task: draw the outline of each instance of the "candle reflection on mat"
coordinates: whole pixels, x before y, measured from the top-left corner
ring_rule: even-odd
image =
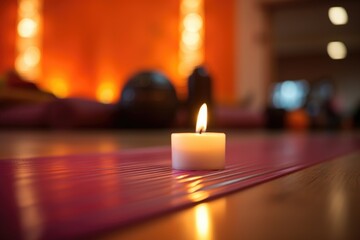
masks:
[[[195,220],[194,239],[204,240],[208,240],[215,239],[215,236],[219,236],[219,230],[217,227],[221,221],[224,221],[227,213],[227,205],[225,199],[218,199],[213,201],[211,206],[207,203],[202,203],[194,207],[194,216]]]
[[[209,208],[207,204],[203,203],[198,205],[195,208],[195,213],[196,233],[196,238],[194,239],[204,240],[208,240],[212,239],[212,227],[211,216]]]
[[[22,232],[22,238],[28,240],[39,239],[41,235],[42,229],[43,221],[39,205],[36,204],[38,200],[37,193],[34,185],[32,175],[33,175],[32,164],[17,164],[15,171],[15,176],[16,180],[15,185],[15,189],[17,202],[20,209],[19,213],[20,217],[20,221]]]

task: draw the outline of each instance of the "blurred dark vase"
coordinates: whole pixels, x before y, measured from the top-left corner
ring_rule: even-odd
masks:
[[[140,128],[155,128],[168,127],[173,123],[178,105],[178,101],[175,89],[169,79],[161,73],[156,71],[143,71],[132,76],[125,85],[121,94],[121,99],[118,105],[117,125],[121,127]]]
[[[195,126],[196,122],[197,115],[200,108],[203,103],[206,103],[208,107],[208,125],[211,125],[212,115],[213,102],[212,83],[212,79],[205,67],[201,66],[196,67],[188,79],[188,96],[187,103],[189,114],[189,120],[188,124],[191,126]]]

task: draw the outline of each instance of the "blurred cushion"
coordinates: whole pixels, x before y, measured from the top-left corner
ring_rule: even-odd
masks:
[[[48,104],[44,114],[46,126],[52,128],[100,128],[111,127],[113,124],[113,118],[115,109],[115,105],[111,104],[105,104],[90,100],[77,98],[67,98],[63,99],[58,99]]]
[[[45,121],[47,126],[51,128],[62,128],[60,129],[69,128],[104,128],[113,126],[113,118],[115,110],[115,105],[111,104],[105,104],[101,103],[91,100],[82,99],[78,98],[67,98],[65,99],[58,99],[49,103],[45,111]]]
[[[9,106],[0,110],[0,127],[7,128],[7,127],[18,128],[38,128],[43,127],[57,129],[84,128],[105,128],[113,126],[113,117],[115,109],[115,106],[111,104],[104,104],[91,100],[72,98],[66,99],[57,99],[50,102]]]
[[[7,127],[18,128],[37,128],[45,126],[45,112],[47,108],[47,103],[39,103],[35,104],[31,104],[19,105],[5,108],[0,110],[0,127],[7,128]]]

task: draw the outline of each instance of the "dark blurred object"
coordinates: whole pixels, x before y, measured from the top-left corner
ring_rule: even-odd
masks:
[[[27,81],[20,76],[16,71],[12,70],[11,70],[6,73],[6,85],[9,87],[15,88],[30,89],[35,90],[39,90],[39,89],[34,83]]]
[[[34,104],[17,105],[1,109],[0,112],[0,127],[3,128],[42,128],[46,126],[46,122],[45,114],[48,103],[38,103]]]
[[[6,108],[13,105],[21,105],[26,104],[47,102],[56,99],[54,95],[40,89],[33,83],[27,81],[20,76],[15,71],[11,70],[1,77],[0,82],[0,108]]]
[[[272,107],[267,107],[265,110],[265,126],[270,129],[283,129],[285,124],[285,120],[286,112],[284,109],[279,109]]]
[[[167,77],[156,71],[143,71],[131,77],[125,85],[121,94],[121,99],[118,105],[117,125],[121,127],[140,128],[158,128],[170,126],[174,121],[174,120],[178,105],[178,101],[175,89]]]
[[[335,129],[340,128],[341,122],[341,118],[338,109],[336,105],[336,100],[335,88],[332,82],[328,80],[321,79],[319,80],[315,80],[311,88],[308,98],[306,106],[308,112],[311,118],[312,122],[312,128],[319,129]]]
[[[353,117],[353,126],[356,128],[360,128],[360,102],[359,102],[354,112]]]
[[[328,99],[323,103],[322,110],[324,118],[324,127],[328,129],[335,129],[340,128],[341,120],[341,119],[334,105],[333,99]]]
[[[50,101],[55,99],[57,98],[53,95],[45,92],[29,90],[19,89],[9,88],[5,88],[7,89],[0,89],[0,108],[6,108],[10,106],[17,105],[25,105],[35,103],[49,102]]]
[[[282,129],[286,127],[293,129],[304,129],[308,127],[308,122],[309,122],[306,111],[302,109],[306,101],[306,99],[309,89],[308,82],[304,80],[287,80],[285,81],[277,82],[273,84],[270,94],[271,98],[271,102],[265,110],[265,126],[269,129]]]
[[[66,99],[56,99],[50,102],[28,104],[24,105],[17,105],[0,110],[0,127],[7,128],[39,128],[62,129],[87,128],[108,128],[113,126],[113,118],[115,111],[115,105],[111,104],[104,104],[91,100],[72,98]]]
[[[44,114],[46,126],[55,129],[62,129],[85,128],[107,128],[113,126],[113,119],[115,111],[115,105],[111,104],[106,104],[100,103],[96,101],[76,98],[68,98],[66,99],[60,99],[50,102],[47,106]]]
[[[187,103],[189,114],[189,123],[187,123],[191,126],[195,126],[196,122],[197,115],[200,108],[203,103],[206,103],[208,108],[208,125],[211,124],[212,117],[213,113],[213,106],[212,83],[212,79],[205,67],[199,66],[194,69],[193,73],[189,76],[188,83],[188,96]]]
[[[218,106],[218,105],[213,108],[213,114],[214,124],[216,128],[252,128],[250,129],[264,127],[264,116],[262,113],[247,109],[242,107],[234,106]]]

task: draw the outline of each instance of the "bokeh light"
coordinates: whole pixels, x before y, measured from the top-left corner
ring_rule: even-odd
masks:
[[[331,58],[335,60],[343,59],[346,58],[347,53],[347,49],[344,43],[339,41],[334,41],[329,43],[328,42],[327,48],[327,52],[330,57]]]
[[[26,73],[29,71],[34,67],[38,65],[40,61],[41,56],[40,51],[37,47],[32,46],[27,48],[22,53],[17,56],[15,63],[15,69],[18,73],[23,74],[27,75],[26,76],[31,78],[32,75]]]
[[[195,13],[190,13],[185,16],[183,22],[185,30],[191,32],[195,32],[200,31],[203,25],[203,23],[202,19],[200,15]]]
[[[18,13],[20,17],[32,17],[37,15],[37,10],[39,6],[39,1],[27,0],[21,0],[23,1],[19,1],[19,6]]]
[[[55,78],[51,80],[50,79],[50,84],[49,88],[51,92],[55,95],[60,98],[64,98],[68,96],[69,94],[69,90],[67,82],[64,79],[60,78]]]
[[[200,42],[201,38],[199,33],[197,32],[192,32],[184,31],[182,35],[182,41],[186,44],[184,45],[188,46],[192,48],[195,48],[200,45]]]
[[[33,19],[29,18],[25,18],[20,21],[19,21],[17,30],[20,37],[29,38],[34,36],[36,34],[38,25],[36,21]]]
[[[97,90],[96,95],[97,100],[103,103],[111,103],[115,101],[115,96],[116,98],[115,92],[117,88],[113,82],[103,82],[98,86]]]
[[[348,21],[348,15],[346,9],[345,9],[342,7],[330,7],[328,13],[329,18],[332,23],[332,24],[337,25],[343,25],[347,23]]]
[[[18,13],[17,36],[16,42],[17,56],[15,60],[15,70],[19,73],[22,78],[29,81],[36,82],[40,78],[41,70],[40,62],[41,60],[41,52],[39,46],[41,46],[41,28],[42,18],[41,9],[43,1],[41,0],[18,0]]]
[[[181,3],[180,13],[181,17],[180,26],[180,33],[181,35],[179,53],[179,60],[178,69],[179,73],[182,77],[187,78],[195,67],[202,64],[203,60],[203,38],[204,34],[203,13],[204,12],[203,5],[203,0],[182,0]]]
[[[24,62],[27,66],[32,67],[36,66],[40,61],[40,57],[41,57],[39,48],[33,46],[28,48],[27,48],[23,53],[22,57]]]
[[[273,104],[276,108],[280,108],[288,110],[294,110],[299,108],[303,106],[305,102],[309,89],[308,83],[304,80],[292,81],[288,80],[280,83],[278,83],[275,85],[273,97],[272,98]]]
[[[190,11],[196,12],[200,7],[201,9],[201,0],[182,0],[180,7],[181,11],[184,12],[192,12]]]

